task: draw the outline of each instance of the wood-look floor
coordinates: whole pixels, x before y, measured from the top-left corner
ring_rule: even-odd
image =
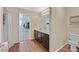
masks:
[[[68,44],[66,45],[57,52],[71,52],[70,49],[70,45]]]
[[[8,50],[10,51],[8,52],[48,52],[48,50],[43,47],[40,43],[35,40],[27,40],[29,41],[24,41],[16,44]]]
[[[35,40],[26,40],[28,41],[24,41],[16,44],[8,50],[10,51],[8,52],[47,52],[49,51],[40,44],[40,43]],[[66,45],[57,52],[71,52],[70,49],[70,45],[68,44]]]

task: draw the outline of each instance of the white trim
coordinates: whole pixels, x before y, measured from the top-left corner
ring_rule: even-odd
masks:
[[[57,52],[67,44],[69,43],[67,41],[66,43],[62,45],[56,50],[54,51]]]

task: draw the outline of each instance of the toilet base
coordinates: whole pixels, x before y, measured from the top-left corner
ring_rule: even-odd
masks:
[[[79,45],[78,41],[70,40],[68,42],[70,46],[70,51],[74,52],[78,52]]]
[[[70,51],[75,52],[77,52],[77,50],[76,46],[72,46],[71,44]]]

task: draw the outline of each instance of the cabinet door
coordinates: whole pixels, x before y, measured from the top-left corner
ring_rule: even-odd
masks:
[[[49,35],[44,33],[42,33],[42,42],[44,47],[48,49],[49,49]]]
[[[34,32],[34,37],[36,41],[38,38],[38,33],[35,29]]]
[[[42,43],[42,39],[41,36],[42,38],[41,32],[38,31],[38,40],[41,44]]]
[[[41,38],[41,32],[35,30],[34,33],[34,35],[35,39],[41,43],[42,39]]]

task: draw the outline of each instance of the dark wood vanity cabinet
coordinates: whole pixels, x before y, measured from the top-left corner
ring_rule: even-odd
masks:
[[[49,35],[45,33],[35,30],[34,29],[34,34],[35,40],[36,40],[40,43],[48,50],[49,50]]]

